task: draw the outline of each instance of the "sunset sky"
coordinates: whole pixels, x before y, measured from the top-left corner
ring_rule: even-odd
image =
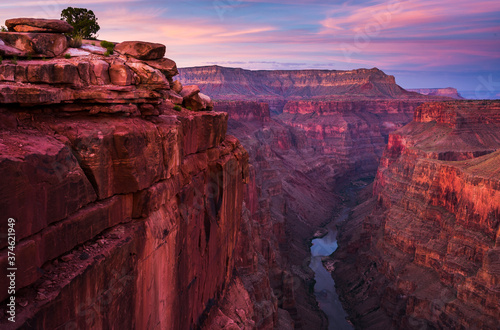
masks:
[[[113,41],[142,40],[167,44],[167,56],[177,62],[179,67],[210,65],[214,64],[251,69],[348,69],[377,67],[385,72],[396,76],[396,81],[405,88],[431,87],[456,87],[468,97],[500,97],[500,0],[447,0],[373,1],[359,0],[347,1],[315,0],[304,2],[285,0],[265,1],[215,0],[201,1],[179,0],[175,1],[163,0],[138,1],[134,0],[46,0],[8,0],[0,2],[0,25],[8,18],[22,17],[60,18],[60,12],[68,6],[92,9],[98,18],[101,29],[98,38]]]

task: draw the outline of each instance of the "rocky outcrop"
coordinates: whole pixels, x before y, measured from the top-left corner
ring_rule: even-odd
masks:
[[[464,99],[458,92],[456,88],[449,87],[447,88],[432,88],[410,89],[406,89],[411,92],[416,92],[420,94],[432,96],[441,96],[450,97],[454,99]]]
[[[424,104],[415,111],[414,121],[392,134],[381,161],[374,187],[374,197],[354,209],[349,221],[341,231],[339,249],[334,255],[336,265],[333,275],[345,306],[357,327],[392,328],[466,328],[497,329],[500,312],[498,248],[500,217],[500,103],[495,101],[457,101]]]
[[[289,329],[293,322],[287,312],[277,307],[277,299],[271,288],[268,263],[262,261],[255,224],[246,204],[256,199],[247,185],[254,177],[248,163],[248,154],[236,138],[226,134],[228,114],[205,111],[190,111],[173,103],[180,98],[181,104],[198,97],[207,105],[212,101],[198,91],[184,97],[169,88],[177,68],[172,60],[140,60],[132,56],[92,54],[44,61],[4,61],[0,69],[0,173],[5,179],[0,182],[0,209],[6,217],[0,224],[0,234],[6,239],[9,228],[7,219],[14,218],[16,234],[16,322],[12,323],[3,316],[0,320],[1,328],[72,328],[87,329],[119,327],[177,329],[202,327],[210,330],[221,324],[229,324],[234,328]],[[0,248],[0,300],[5,302],[0,313],[5,316],[10,282],[6,275],[9,258],[7,240],[2,238]],[[175,84],[177,90],[182,91],[182,85]]]
[[[184,97],[171,89],[169,85],[177,85],[176,89],[182,90],[182,85],[173,82],[173,76],[177,74],[177,69],[174,61],[167,59],[141,61],[132,56],[114,55],[106,56],[99,53],[93,54],[83,52],[83,55],[66,58],[59,57],[50,61],[36,60],[5,60],[0,66],[0,102],[3,107],[29,106],[56,112],[120,113],[128,116],[160,114],[167,109],[171,109],[175,103],[196,111],[212,108],[212,102],[209,97],[198,92]],[[39,36],[47,36],[51,34],[40,32]],[[10,31],[4,34],[11,36]]]

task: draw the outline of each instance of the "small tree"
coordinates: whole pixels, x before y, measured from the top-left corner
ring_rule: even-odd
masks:
[[[97,33],[100,29],[100,27],[93,11],[83,8],[78,8],[68,7],[61,12],[61,20],[64,20],[74,27],[74,31],[68,35],[72,37],[80,37],[84,39],[96,39]]]

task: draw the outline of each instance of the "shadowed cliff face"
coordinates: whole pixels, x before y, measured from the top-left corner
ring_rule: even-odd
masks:
[[[468,328],[497,329],[500,312],[498,285],[500,274],[498,255],[500,212],[500,103],[495,101],[462,101],[424,104],[416,110],[413,122],[392,134],[379,167],[374,189],[374,197],[354,209],[349,221],[342,229],[338,251],[334,254],[337,264],[333,274],[345,304],[354,323],[359,327],[430,328]]]
[[[349,71],[331,70],[264,71],[254,71],[216,66],[185,68],[179,69],[180,74],[179,78],[183,83],[198,85],[203,92],[218,100],[251,100],[269,103],[271,113],[281,113],[287,100],[294,100],[320,98],[330,98],[344,96],[351,100],[359,98],[365,99],[370,98],[386,99],[401,98],[425,99],[426,97],[416,93],[409,93],[396,84],[393,76],[388,76],[377,68],[369,69],[361,69]]]

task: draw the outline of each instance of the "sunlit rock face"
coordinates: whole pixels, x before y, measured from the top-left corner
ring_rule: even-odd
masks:
[[[500,215],[500,103],[496,101],[454,101],[456,102],[427,103],[416,109],[413,122],[391,134],[379,167],[374,187],[374,197],[356,208],[341,232],[338,252],[333,256],[337,261],[334,278],[353,321],[359,327],[371,326],[418,329],[424,327],[497,329],[500,313],[498,284],[500,277],[498,250]]]

